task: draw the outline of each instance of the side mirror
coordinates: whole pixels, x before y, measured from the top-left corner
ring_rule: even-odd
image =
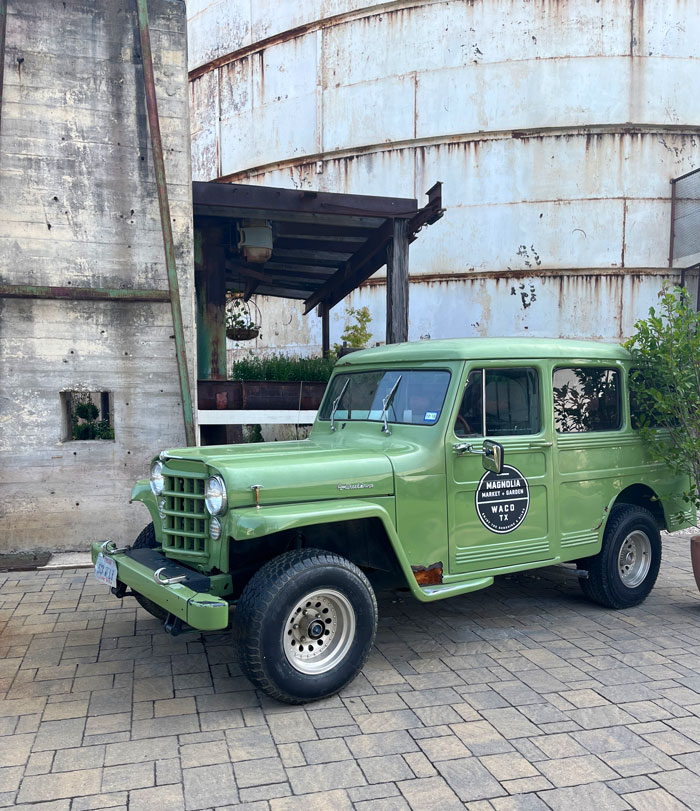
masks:
[[[482,450],[482,464],[484,469],[500,475],[503,470],[504,450],[503,446],[498,443],[488,440],[484,440]]]

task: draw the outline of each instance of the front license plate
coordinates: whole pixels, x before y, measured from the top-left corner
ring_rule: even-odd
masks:
[[[95,566],[95,576],[98,581],[115,588],[117,584],[117,566],[115,560],[99,552]]]

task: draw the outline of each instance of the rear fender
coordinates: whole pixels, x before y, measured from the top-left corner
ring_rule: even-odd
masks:
[[[235,540],[245,540],[259,538],[286,530],[301,528],[308,526],[356,519],[377,518],[382,522],[407,584],[415,596],[421,600],[426,600],[425,594],[417,582],[396,531],[393,518],[394,510],[394,497],[371,499],[347,499],[326,501],[309,504],[284,505],[236,510],[230,517],[230,531]]]

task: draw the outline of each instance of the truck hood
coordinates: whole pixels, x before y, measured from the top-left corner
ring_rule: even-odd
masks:
[[[339,498],[393,495],[394,491],[393,467],[387,456],[379,451],[347,447],[335,449],[310,441],[299,441],[227,446],[213,446],[166,451],[168,468],[177,469],[179,460],[201,462],[222,476],[226,484],[229,506],[233,508],[254,506],[256,500],[252,485],[260,485],[260,506]]]

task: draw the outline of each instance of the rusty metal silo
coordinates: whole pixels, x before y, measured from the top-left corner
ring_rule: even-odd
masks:
[[[679,270],[669,271],[670,179],[700,166],[700,96],[692,90],[700,84],[700,19],[691,0],[399,0],[379,3],[368,0],[305,0],[266,2],[200,0],[188,3],[193,166],[196,178],[345,192],[418,197],[436,180],[442,180],[447,215],[412,247],[410,338],[485,335],[551,335],[616,340],[631,333],[635,319],[645,314],[665,278],[679,279]],[[265,345],[293,348],[320,344],[320,325],[287,303],[264,303]],[[374,279],[349,299],[350,304],[369,303],[381,339],[385,305],[382,279]],[[340,305],[332,328],[337,339],[344,319]]]

